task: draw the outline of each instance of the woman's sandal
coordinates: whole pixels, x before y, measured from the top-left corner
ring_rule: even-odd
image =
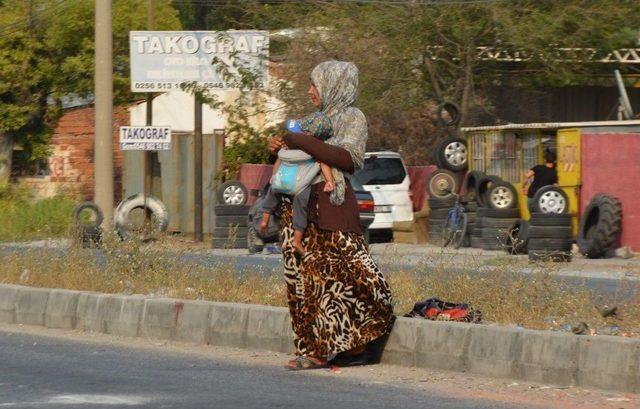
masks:
[[[306,370],[327,368],[329,367],[327,363],[328,362],[316,360],[305,356],[299,356],[294,360],[289,362],[285,367],[290,370],[294,371],[301,370]]]

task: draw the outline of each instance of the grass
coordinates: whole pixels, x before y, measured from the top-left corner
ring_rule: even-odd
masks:
[[[65,196],[61,196],[35,201],[26,190],[17,188],[8,188],[0,191],[0,242],[4,242],[34,240],[64,236],[68,234],[75,201]]]
[[[111,293],[142,294],[178,298],[211,300],[286,306],[286,290],[282,276],[252,272],[237,273],[231,266],[222,264],[212,268],[182,261],[183,250],[168,252],[165,248],[133,241],[123,243],[111,237],[106,237],[104,245],[105,261],[101,264],[85,250],[74,248],[59,257],[44,257],[36,250],[26,253],[0,255],[0,283],[12,283],[42,287],[76,289]],[[556,266],[549,264],[538,264],[533,275],[525,276],[512,273],[508,256],[500,263],[493,263],[491,268],[474,261],[465,265],[463,271],[484,271],[482,276],[448,272],[449,260],[437,256],[429,261],[429,267],[418,267],[420,273],[399,270],[386,272],[394,294],[396,314],[401,315],[409,311],[415,302],[434,296],[449,301],[471,303],[473,308],[482,310],[484,322],[514,325],[537,329],[559,329],[568,324],[587,323],[591,329],[618,327],[613,333],[635,336],[640,335],[640,300],[597,299],[585,288],[565,288],[552,273]],[[618,304],[619,315],[615,317],[603,318],[597,309],[604,304]]]

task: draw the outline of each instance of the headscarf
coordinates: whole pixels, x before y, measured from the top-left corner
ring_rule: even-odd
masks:
[[[321,102],[320,110],[330,118],[333,128],[333,135],[326,143],[342,147],[350,153],[354,164],[354,170],[362,168],[368,135],[367,121],[363,113],[353,105],[357,99],[359,87],[359,74],[357,66],[351,62],[337,61],[327,61],[317,65],[311,72],[311,81],[318,91]],[[343,204],[346,184],[343,173],[333,167],[332,172],[335,182],[335,187],[330,196],[331,203],[335,205]]]

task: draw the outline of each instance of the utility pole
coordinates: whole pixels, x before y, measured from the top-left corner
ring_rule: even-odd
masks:
[[[202,125],[202,101],[200,96],[197,92],[194,96],[195,102],[194,106],[195,110],[194,120],[195,124],[194,129],[194,214],[194,240],[197,242],[203,242],[203,148]]]
[[[153,152],[144,150],[143,153],[143,173],[144,177],[143,184],[143,194],[145,206],[145,218],[147,222],[151,220],[151,211],[146,207],[147,199],[147,195],[151,194],[152,186]],[[146,126],[152,126],[153,118],[152,110],[153,110],[153,93],[146,93]],[[153,0],[147,0],[147,30],[153,30],[154,26],[154,21]]]
[[[111,0],[95,0],[95,117],[94,162],[95,175],[94,200],[103,213],[104,217],[103,227],[110,228],[113,221],[113,207],[114,196],[113,173],[113,92],[112,63],[112,9]]]

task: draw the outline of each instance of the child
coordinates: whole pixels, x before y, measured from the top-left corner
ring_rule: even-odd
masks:
[[[307,227],[308,210],[308,206],[311,189],[311,184],[294,196],[293,201],[293,220],[294,234],[293,247],[298,254],[303,255],[305,250],[302,241],[304,233]],[[323,113],[318,111],[302,119],[300,125],[301,130],[305,133],[325,141],[333,136],[333,131],[330,119]],[[280,202],[280,194],[274,191],[270,188],[264,198],[263,205],[263,215],[260,226],[263,231],[267,230],[270,217],[276,210]],[[331,192],[334,188],[334,181],[331,169],[327,164],[320,162],[320,168],[325,180],[324,192]],[[282,160],[277,159],[274,165],[273,174],[275,175]]]

